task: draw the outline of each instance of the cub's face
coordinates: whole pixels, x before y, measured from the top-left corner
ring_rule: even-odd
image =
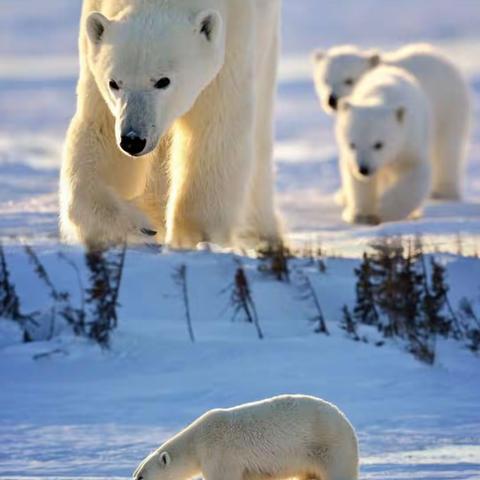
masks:
[[[342,102],[337,118],[336,134],[341,150],[342,160],[347,161],[351,172],[358,180],[367,181],[374,176],[381,168],[395,161],[399,153],[403,142],[405,117],[407,111],[402,107],[395,109],[383,106],[359,106],[351,105],[347,102]]]
[[[325,53],[319,51],[314,54],[314,77],[316,89],[324,110],[328,113],[333,113],[337,111],[341,99],[350,95],[356,85],[363,75],[371,69],[376,67],[380,62],[380,57],[377,53],[371,52],[361,52],[354,47],[336,47]]]
[[[89,64],[98,87],[115,120],[115,134],[119,148],[125,153],[132,156],[141,156],[150,153],[175,121],[190,110],[201,93],[216,77],[223,65],[225,52],[225,38],[222,18],[217,11],[204,11],[191,18],[178,18],[134,16],[120,20],[109,20],[100,13],[94,12],[87,18],[87,30],[89,42]]]
[[[184,480],[189,477],[189,472],[185,472],[181,462],[171,456],[169,452],[159,449],[147,457],[139,466],[133,475],[133,480]]]

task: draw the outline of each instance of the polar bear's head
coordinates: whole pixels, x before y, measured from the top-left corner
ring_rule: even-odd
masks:
[[[353,46],[343,46],[339,47],[335,47],[326,52],[319,51],[315,52],[313,57],[315,86],[323,107],[327,113],[332,113],[337,111],[340,100],[350,94],[357,83],[365,73],[379,65],[381,61],[380,53],[374,51],[369,51],[363,52]]]
[[[198,473],[199,467],[196,468],[192,466],[192,460],[183,455],[172,453],[164,446],[151,454],[141,463],[133,475],[133,480],[180,480],[190,478]]]
[[[355,105],[345,100],[340,103],[339,112],[337,116],[336,133],[343,161],[347,161],[351,172],[358,180],[367,180],[372,177],[384,166],[394,161],[398,156],[402,147],[405,130],[405,118],[407,114],[406,109],[401,106],[394,108],[380,104],[368,105]]]
[[[222,17],[219,12],[213,10],[199,11],[190,15],[170,12],[160,12],[131,13],[111,20],[98,12],[93,12],[87,17],[88,61],[97,85],[115,120],[115,132],[118,145],[126,153],[132,156],[142,156],[152,151],[176,119],[184,115],[190,110],[201,93],[216,77],[224,64],[225,48],[225,36]]]

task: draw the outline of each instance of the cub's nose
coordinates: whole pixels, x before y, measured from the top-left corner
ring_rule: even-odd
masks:
[[[331,94],[328,100],[328,104],[333,110],[337,110],[338,106],[338,99],[335,94]]]
[[[363,165],[359,167],[359,173],[363,176],[369,176],[371,172],[369,168],[369,167]]]
[[[123,151],[133,156],[137,156],[141,154],[144,150],[147,144],[147,140],[139,137],[134,133],[130,133],[126,135],[122,135],[121,140],[120,146]]]

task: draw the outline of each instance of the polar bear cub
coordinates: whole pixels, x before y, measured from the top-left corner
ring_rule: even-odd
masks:
[[[395,66],[404,69],[415,77],[425,92],[431,104],[433,117],[432,133],[433,137],[432,151],[433,161],[433,174],[432,197],[443,199],[460,199],[462,191],[462,184],[471,117],[471,103],[468,85],[457,67],[443,55],[429,45],[413,44],[394,52],[382,54],[376,51],[363,51],[353,46],[343,46],[335,47],[326,52],[318,51],[314,56],[314,72],[316,88],[324,109],[330,113],[337,111],[340,100],[350,95],[362,77],[373,69],[381,65]]]
[[[304,480],[353,480],[358,478],[358,443],[354,429],[342,412],[329,403],[314,397],[294,395],[282,396],[229,409],[213,410],[205,414],[146,458],[137,469],[134,475],[134,480],[185,480],[201,475],[206,480],[243,480],[282,479],[294,477]]]
[[[340,163],[346,204],[343,217],[346,222],[374,224],[406,218],[422,206],[431,189],[431,116],[430,103],[415,78],[402,69],[388,66],[382,66],[363,76],[349,98],[341,102],[337,116],[336,135],[340,150]]]

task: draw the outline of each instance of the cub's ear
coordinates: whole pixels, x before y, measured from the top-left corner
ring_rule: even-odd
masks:
[[[312,59],[314,63],[318,63],[324,60],[326,55],[322,50],[315,50],[312,55]]]
[[[207,41],[211,43],[216,43],[218,40],[221,34],[223,26],[223,21],[221,16],[219,12],[214,10],[207,10],[199,13],[196,17],[194,21],[195,26],[198,33],[206,38]]]
[[[375,68],[380,65],[382,61],[382,57],[380,52],[375,50],[373,50],[366,53],[367,57],[370,67],[371,68]]]
[[[91,42],[95,45],[100,45],[104,37],[106,31],[112,22],[100,12],[92,12],[88,17],[86,27],[88,36]]]
[[[165,467],[171,464],[171,457],[169,453],[164,451],[164,452],[159,453],[158,458],[160,465]]]
[[[401,124],[403,124],[405,119],[406,114],[406,110],[404,107],[400,107],[396,109],[395,114],[397,121]]]

